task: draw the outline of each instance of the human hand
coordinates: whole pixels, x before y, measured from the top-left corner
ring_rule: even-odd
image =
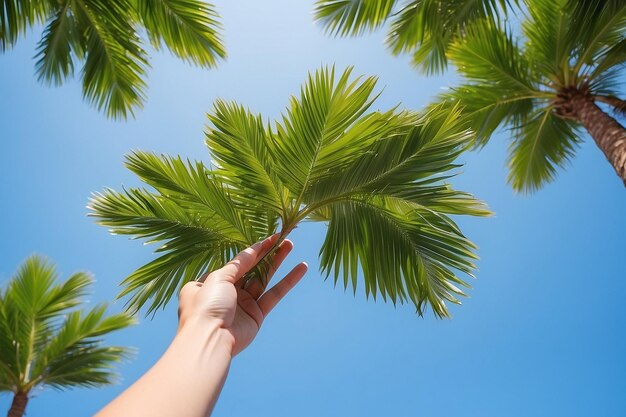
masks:
[[[309,267],[303,262],[294,267],[279,283],[266,292],[263,284],[258,278],[245,283],[242,277],[256,265],[278,240],[278,235],[276,234],[257,243],[241,252],[223,267],[206,275],[204,282],[196,281],[189,282],[182,288],[179,298],[179,331],[186,323],[199,321],[204,325],[217,325],[219,330],[232,345],[232,356],[237,354],[250,344],[258,332],[264,319],[278,303],[300,280]],[[293,247],[293,243],[285,239],[272,256],[270,269],[266,279],[266,285]]]

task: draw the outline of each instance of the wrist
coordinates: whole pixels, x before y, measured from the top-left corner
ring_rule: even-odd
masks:
[[[233,355],[233,350],[235,341],[231,333],[226,330],[222,327],[223,323],[221,320],[209,318],[190,318],[183,324],[176,337],[183,339],[187,342],[211,353],[228,356],[230,360]]]

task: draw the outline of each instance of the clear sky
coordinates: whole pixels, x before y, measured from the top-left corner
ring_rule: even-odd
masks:
[[[505,184],[507,135],[504,131],[482,151],[464,156],[464,173],[453,181],[457,187],[471,192],[488,202],[497,215],[486,219],[457,219],[465,231],[480,247],[480,269],[464,305],[452,308],[453,320],[416,317],[413,307],[366,301],[361,291],[356,298],[321,277],[316,259],[326,228],[320,224],[308,224],[291,234],[296,247],[284,270],[305,259],[312,267],[302,283],[272,312],[255,343],[235,359],[214,416],[373,416],[626,416],[626,342],[623,319],[626,314],[626,256],[624,252],[626,190],[593,142],[587,138],[570,167],[551,184],[532,196],[518,196]],[[209,160],[203,141],[206,114],[215,98],[234,99],[273,119],[285,108],[290,94],[297,93],[308,72],[324,64],[355,65],[355,74],[378,74],[383,92],[377,105],[384,110],[400,102],[405,107],[418,110],[443,88],[457,82],[454,76],[426,78],[411,69],[406,59],[393,58],[384,50],[382,33],[357,39],[330,39],[312,21],[312,1],[217,1],[224,25],[229,58],[216,70],[201,70],[185,64],[166,53],[153,53],[147,104],[134,121],[112,122],[80,100],[80,82],[72,80],[59,89],[42,86],[35,80],[33,56],[39,33],[31,34],[0,58],[0,216],[1,227],[0,286],[30,253],[45,254],[56,262],[63,278],[78,270],[92,270],[97,280],[91,303],[114,299],[121,279],[152,258],[152,248],[119,236],[112,236],[86,216],[85,206],[91,192],[140,184],[122,165],[124,154],[135,148]],[[174,302],[154,318],[111,337],[107,342],[137,347],[135,358],[120,367],[121,384],[101,390],[38,391],[28,406],[28,417],[90,416],[147,370],[165,349],[176,327],[176,306]],[[0,414],[9,407],[9,395],[0,395]],[[123,302],[112,305],[112,311],[121,310]]]

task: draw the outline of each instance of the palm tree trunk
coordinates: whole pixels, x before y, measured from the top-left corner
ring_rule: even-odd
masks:
[[[28,401],[28,393],[21,392],[17,392],[14,396],[11,406],[8,412],[7,417],[23,417]]]
[[[612,117],[605,113],[596,105],[591,97],[587,95],[574,95],[570,100],[573,112],[592,137],[604,154],[626,186],[626,129]]]

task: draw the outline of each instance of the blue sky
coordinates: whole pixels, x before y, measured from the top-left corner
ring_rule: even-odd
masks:
[[[626,341],[622,319],[626,313],[626,257],[624,253],[626,190],[593,142],[587,138],[569,168],[554,182],[532,196],[518,196],[505,184],[507,132],[497,135],[485,150],[463,156],[463,174],[453,180],[456,186],[486,200],[496,216],[486,219],[458,218],[463,229],[481,248],[478,276],[462,306],[452,308],[453,320],[417,317],[412,307],[366,301],[361,291],[355,297],[321,278],[317,257],[325,226],[310,223],[291,234],[296,246],[284,270],[305,259],[312,266],[304,280],[270,316],[255,343],[235,359],[214,416],[504,416],[625,416]],[[312,2],[242,0],[235,2],[216,1],[224,23],[229,59],[216,70],[208,71],[191,67],[165,53],[153,53],[147,104],[134,121],[112,122],[82,101],[77,80],[55,89],[43,86],[35,80],[33,57],[38,34],[31,34],[0,58],[0,170],[2,239],[0,257],[0,286],[30,253],[45,254],[56,262],[63,278],[78,270],[90,270],[97,279],[91,303],[114,299],[121,279],[152,258],[151,248],[119,236],[112,236],[86,216],[85,206],[91,192],[139,184],[122,165],[124,154],[135,148],[209,160],[202,138],[207,114],[216,98],[233,99],[273,119],[285,108],[290,94],[296,94],[308,71],[333,62],[340,69],[354,64],[356,74],[377,74],[383,93],[377,104],[383,110],[400,103],[405,107],[418,110],[444,87],[455,83],[455,76],[425,78],[410,68],[407,59],[392,58],[384,48],[382,33],[357,39],[330,39],[312,22]],[[28,417],[90,416],[148,369],[167,347],[176,326],[176,306],[173,302],[164,312],[108,339],[109,343],[137,347],[135,358],[120,367],[121,384],[102,390],[38,391],[28,407]],[[9,395],[0,395],[0,413],[8,408]],[[123,302],[114,303],[112,311],[121,310]]]

